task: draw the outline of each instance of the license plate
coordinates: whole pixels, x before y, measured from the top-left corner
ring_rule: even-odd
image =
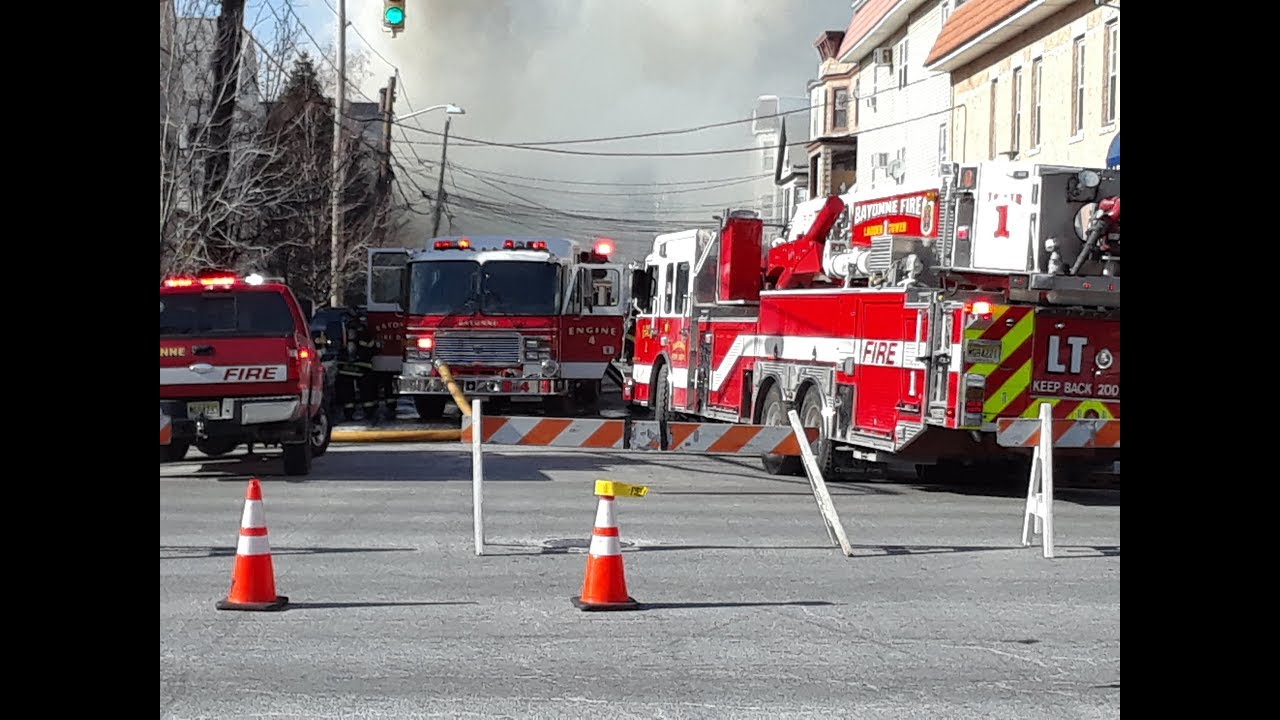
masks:
[[[965,361],[969,363],[982,363],[995,364],[1000,362],[1002,353],[1002,346],[999,341],[983,340],[971,340],[966,343],[965,350]]]
[[[187,412],[188,418],[194,419],[203,416],[208,419],[216,419],[221,417],[222,403],[219,401],[202,401],[198,402],[189,402],[187,406]]]

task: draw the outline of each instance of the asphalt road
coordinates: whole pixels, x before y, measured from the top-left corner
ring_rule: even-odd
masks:
[[[1057,559],[1020,546],[1022,489],[941,488],[889,483],[832,485],[835,501],[856,552],[852,559],[830,546],[805,479],[765,476],[754,459],[526,451],[486,453],[485,518],[489,555],[473,552],[469,454],[455,445],[334,445],[304,482],[286,481],[275,458],[202,460],[194,450],[188,462],[160,467],[160,705],[162,718],[389,718],[393,717],[630,718],[1113,718],[1119,716],[1119,490],[1063,490],[1055,507]],[[628,589],[646,608],[630,613],[583,613],[568,601],[581,587],[596,502],[591,485],[597,477],[650,485],[648,497],[618,500]],[[280,613],[221,612],[213,604],[227,595],[247,476],[260,474],[279,591],[292,602]]]

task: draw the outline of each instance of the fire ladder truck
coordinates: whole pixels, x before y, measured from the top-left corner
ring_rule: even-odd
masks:
[[[496,412],[504,402],[517,398],[539,400],[548,414],[566,414],[577,404],[589,406],[597,401],[602,380],[622,354],[624,325],[630,303],[621,265],[610,262],[616,244],[604,237],[587,246],[572,239],[477,236],[429,239],[424,249],[378,248],[369,250],[368,320],[381,345],[374,369],[396,374],[396,389],[399,396],[410,396],[422,420],[439,420],[450,394],[436,361],[444,363],[466,396],[484,398]]]
[[[643,268],[632,273],[632,298],[637,311],[635,351],[623,398],[652,410],[659,421],[689,416],[735,423],[786,424],[787,409],[796,408],[804,425],[822,430],[815,452],[824,471],[883,472],[887,466],[912,466],[920,476],[940,479],[1025,467],[1032,448],[1002,438],[999,429],[1034,423],[1042,402],[1053,405],[1053,417],[1108,429],[1073,447],[1055,448],[1055,461],[1066,480],[1119,460],[1120,302],[1119,171],[1006,162],[950,165],[935,184],[888,196],[832,196],[802,205],[795,220],[814,215],[808,230],[763,246],[761,221],[750,211],[731,212],[718,232],[695,230],[657,236]],[[764,456],[764,469],[773,474],[802,473],[798,458]]]

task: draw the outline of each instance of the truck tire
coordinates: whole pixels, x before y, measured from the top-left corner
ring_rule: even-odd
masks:
[[[761,411],[760,424],[765,425],[789,425],[779,387],[774,383],[770,387],[765,396]],[[761,455],[763,469],[770,475],[803,475],[803,465],[799,456],[791,456],[768,454]]]
[[[799,414],[801,423],[805,427],[818,427],[821,433],[814,452],[819,470],[825,479],[831,478],[836,471],[835,454],[831,440],[825,436],[825,429],[821,412],[823,405],[819,392],[815,387],[811,387],[805,394]]]
[[[195,444],[196,448],[202,453],[211,457],[219,457],[228,454],[234,450],[240,445],[240,441],[235,438],[214,437],[202,440],[198,440]]]
[[[312,457],[319,457],[324,455],[330,444],[332,432],[332,425],[328,417],[328,412],[323,406],[311,421],[309,436],[312,446]]]
[[[422,421],[437,421],[442,418],[445,404],[445,399],[440,396],[426,396],[421,395],[413,397],[414,408]]]
[[[304,428],[302,442],[282,444],[283,452],[283,462],[285,474],[291,476],[302,476],[310,474],[313,455],[313,445],[311,441],[311,424],[308,419]]]
[[[545,416],[550,417],[564,417],[572,414],[575,408],[569,397],[555,395],[542,397],[541,406],[542,410]]]
[[[660,368],[654,381],[651,404],[654,415],[654,420],[658,422],[669,422],[673,420],[670,408],[669,387],[669,365],[663,364]]]
[[[174,462],[178,462],[184,459],[189,450],[190,445],[188,442],[175,440],[168,445],[164,445],[160,446],[160,463]]]

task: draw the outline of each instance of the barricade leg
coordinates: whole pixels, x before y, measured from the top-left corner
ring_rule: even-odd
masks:
[[[483,499],[482,413],[482,400],[474,399],[471,404],[472,450],[473,513],[475,552],[477,556],[483,556],[485,542],[482,507]]]
[[[833,530],[844,554],[848,557],[853,557],[853,550],[846,535],[811,448],[798,414],[795,410],[789,410],[788,416],[800,450],[802,461],[818,501],[819,508],[830,535]]]
[[[1050,559],[1054,557],[1053,518],[1054,493],[1053,488],[1053,462],[1052,458],[1053,442],[1052,407],[1049,403],[1041,403],[1039,412],[1040,438],[1033,451],[1022,533],[1022,543],[1024,547],[1031,544],[1033,533],[1041,535],[1043,556]]]

